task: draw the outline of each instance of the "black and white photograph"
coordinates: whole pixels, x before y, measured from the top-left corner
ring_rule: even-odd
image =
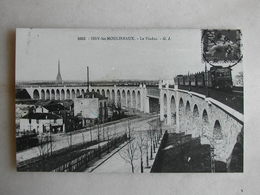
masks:
[[[146,174],[155,173],[244,173],[244,93],[243,62],[243,32],[239,29],[101,29],[58,29],[16,28],[15,79],[15,109],[16,163],[18,172],[65,172]]]

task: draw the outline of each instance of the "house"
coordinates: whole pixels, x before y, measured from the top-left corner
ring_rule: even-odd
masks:
[[[50,132],[54,133],[63,132],[65,128],[62,117],[58,116],[59,115],[49,113],[31,112],[24,116],[20,119],[20,131],[25,133],[28,132],[45,133]]]
[[[31,111],[35,109],[35,106],[34,105],[26,104],[16,104],[16,122],[15,120],[16,124],[16,132],[19,132],[20,130],[20,119],[24,116],[26,115]]]
[[[83,117],[81,118],[87,119],[91,119],[98,120],[101,122],[103,122],[107,120],[108,116],[108,98],[96,92],[87,92],[82,95],[78,96],[75,100],[74,98],[74,116]]]
[[[42,106],[37,106],[35,109],[35,113],[48,113],[49,111],[49,110]]]

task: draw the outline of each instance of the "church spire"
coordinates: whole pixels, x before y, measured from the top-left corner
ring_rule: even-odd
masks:
[[[60,60],[58,60],[58,74],[60,74]]]
[[[58,73],[56,79],[56,83],[61,84],[62,84],[62,79],[60,71],[60,60],[58,60]]]

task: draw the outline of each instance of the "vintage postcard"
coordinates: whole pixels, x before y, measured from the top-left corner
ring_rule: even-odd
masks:
[[[72,172],[103,173],[127,173],[220,172],[243,172],[243,136],[244,127],[243,92],[243,61],[242,32],[238,29],[186,29],[180,30],[166,29],[40,29],[16,29],[16,155],[18,171]]]

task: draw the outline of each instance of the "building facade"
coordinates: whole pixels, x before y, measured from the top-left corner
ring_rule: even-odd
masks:
[[[74,102],[74,116],[82,117],[83,119],[98,120],[101,122],[103,122],[107,120],[108,116],[108,98],[99,94],[100,93],[92,92],[88,92],[81,95],[77,97],[77,98],[73,100]]]
[[[62,117],[59,116],[54,114],[49,113],[45,113],[35,112],[33,113],[29,113],[20,119],[20,127],[19,131],[25,133],[32,133],[30,132],[36,133],[38,134],[51,132],[54,133],[64,132],[65,127]]]

